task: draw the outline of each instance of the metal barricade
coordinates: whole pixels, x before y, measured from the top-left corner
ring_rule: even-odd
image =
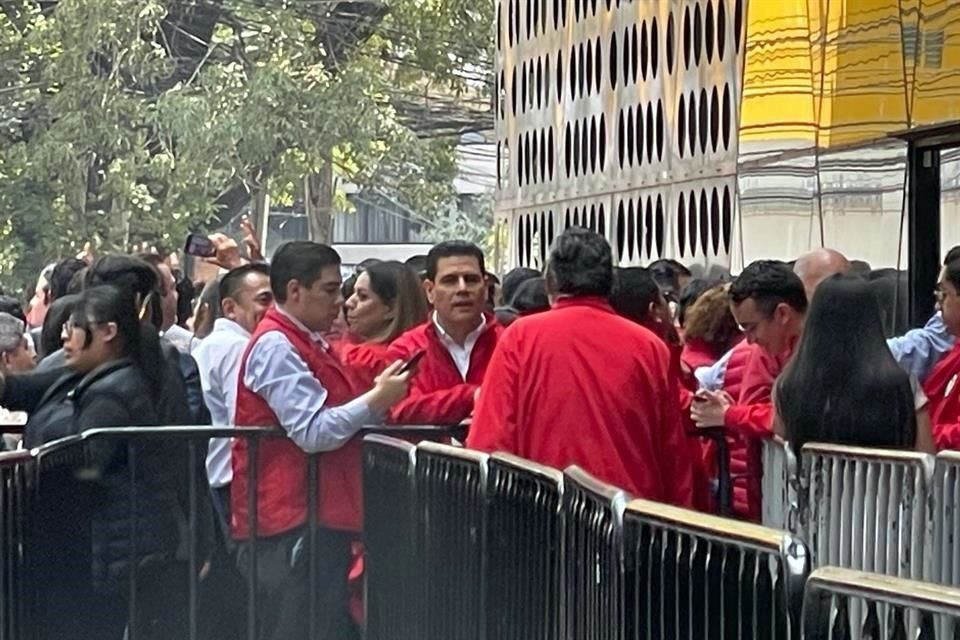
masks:
[[[24,539],[25,514],[30,510],[28,483],[28,477],[32,460],[29,452],[19,451],[0,454],[0,587],[2,591],[0,598],[0,640],[18,640],[23,637],[23,631],[29,627],[24,606],[27,602],[24,590],[26,569],[20,541]]]
[[[762,441],[762,524],[767,527],[799,533],[802,525],[800,521],[801,511],[801,484],[796,458],[789,444],[776,437]]]
[[[367,640],[421,640],[424,615],[422,585],[423,571],[426,565],[419,542],[415,478],[416,447],[408,442],[380,435],[369,435],[364,438],[364,526]]]
[[[421,639],[426,640],[484,640],[486,636],[486,590],[485,579],[487,571],[486,518],[487,454],[426,441],[418,446],[415,473],[421,532],[422,553],[426,560],[425,570],[421,578],[425,591],[425,612]]]
[[[626,551],[627,619],[628,640],[684,640],[688,639],[785,640],[799,638],[803,587],[809,568],[808,552],[804,544],[792,534],[643,500],[634,500],[628,504],[624,516],[624,543]]]
[[[564,520],[562,510],[563,476],[561,472],[506,454],[494,454],[488,462],[488,515],[487,640],[554,640],[563,637],[562,617]]]
[[[952,451],[944,451],[936,456],[930,503],[931,507],[929,534],[926,550],[924,579],[930,582],[951,586],[960,586],[960,452]]]
[[[835,566],[912,579],[921,579],[924,565],[923,550],[926,537],[928,488],[932,478],[934,462],[931,456],[914,452],[860,448],[812,443],[803,448],[802,461],[808,484],[806,539],[810,547],[815,566]]]
[[[565,519],[565,608],[566,639],[571,640],[626,640],[631,637],[625,627],[624,586],[623,513],[628,497],[624,491],[603,483],[578,467],[569,467],[564,474],[563,512]]]
[[[803,615],[804,640],[849,640],[918,638],[924,640],[952,640],[960,635],[960,590],[914,581],[832,567],[815,570],[807,582]]]

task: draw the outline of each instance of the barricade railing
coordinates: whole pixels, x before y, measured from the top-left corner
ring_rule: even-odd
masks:
[[[807,582],[803,618],[804,640],[861,640],[918,638],[924,640],[954,640],[960,633],[960,590],[932,584],[832,567],[815,570]]]
[[[422,580],[427,593],[422,639],[427,640],[482,640],[486,637],[487,515],[487,493],[488,455],[448,445],[425,442],[417,447],[415,473],[419,516],[422,528],[421,549],[426,562]]]
[[[627,640],[629,634],[625,627],[623,513],[628,497],[624,491],[600,481],[578,467],[569,467],[564,474],[563,512],[565,519],[565,579],[566,639],[571,640]]]
[[[25,565],[20,542],[24,537],[24,515],[30,508],[27,481],[28,464],[31,458],[28,451],[0,453],[0,585],[2,592],[0,599],[0,640],[19,640],[19,630],[25,628]]]
[[[802,531],[801,515],[802,499],[801,480],[796,458],[789,444],[777,437],[762,440],[762,516],[761,523],[765,526],[797,533]]]
[[[563,493],[563,475],[560,471],[505,454],[495,454],[488,460],[488,515],[487,535],[488,557],[487,596],[487,639],[492,640],[552,640],[563,637],[564,534],[565,521],[562,509]]]
[[[930,499],[929,534],[926,550],[924,580],[931,582],[956,587],[960,586],[960,452],[946,451],[937,455]]]
[[[810,547],[815,566],[835,566],[918,580],[924,576],[923,548],[927,537],[928,515],[928,491],[932,478],[934,463],[932,456],[915,452],[848,447],[813,443],[804,447],[802,456],[803,472],[808,484],[807,491],[806,539]]]
[[[367,435],[364,440],[364,537],[366,582],[366,619],[368,640],[421,640],[424,636],[421,626],[425,620],[423,593],[423,578],[426,562],[421,544],[415,472],[416,447],[408,442],[381,435]]]
[[[628,504],[624,516],[624,535],[626,551],[627,601],[630,607],[627,629],[632,630],[629,640],[656,639],[670,640],[734,638],[738,640],[797,640],[800,636],[800,617],[804,583],[809,570],[807,547],[797,538],[784,532],[643,500],[634,500]]]
[[[96,621],[98,605],[110,610],[112,630],[119,624],[130,640],[159,637],[197,638],[201,612],[198,603],[199,584],[208,569],[209,552],[214,542],[213,517],[204,461],[209,438],[246,438],[251,461],[247,500],[252,526],[257,509],[257,462],[262,438],[282,437],[285,433],[275,428],[135,427],[89,430],[28,451],[0,454],[0,578],[3,590],[0,606],[0,640],[63,637],[63,624],[71,624],[70,612],[59,605],[66,602]],[[316,570],[317,530],[318,455],[307,456],[307,518],[303,528],[302,555],[309,563],[309,611],[303,611],[313,634],[319,617],[314,596],[321,578]],[[258,611],[262,597],[258,585],[258,562],[250,562],[247,574],[247,639],[260,637]],[[427,426],[387,427],[391,433],[410,439],[446,439],[459,433],[457,429]],[[251,557],[256,557],[257,537],[247,540]],[[149,596],[162,589],[164,598]]]

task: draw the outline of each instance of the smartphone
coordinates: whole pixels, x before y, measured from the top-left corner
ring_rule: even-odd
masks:
[[[195,233],[190,233],[187,238],[184,251],[187,255],[204,258],[214,257],[216,254],[216,248],[213,242],[206,235]]]
[[[414,370],[419,362],[426,354],[426,350],[420,350],[404,362],[397,374],[402,374]]]

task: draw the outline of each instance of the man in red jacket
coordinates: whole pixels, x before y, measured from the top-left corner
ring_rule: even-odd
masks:
[[[462,241],[445,241],[434,246],[428,254],[424,286],[430,304],[434,310],[427,322],[407,332],[396,339],[388,352],[389,358],[405,360],[422,351],[424,355],[417,366],[409,396],[394,407],[390,414],[391,422],[403,424],[457,424],[473,412],[475,398],[502,329],[491,314],[485,313],[487,290],[483,252],[476,246]]]
[[[409,374],[398,374],[399,361],[386,368],[370,391],[356,388],[323,336],[339,315],[342,304],[340,258],[332,248],[311,242],[291,242],[278,249],[271,266],[270,281],[276,305],[268,310],[254,332],[241,363],[236,404],[236,426],[274,426],[286,436],[260,439],[257,458],[257,513],[248,513],[249,458],[247,441],[240,437],[234,445],[231,525],[233,537],[241,542],[238,561],[243,572],[251,569],[249,537],[257,537],[260,639],[306,640],[309,630],[308,550],[305,539],[307,519],[307,454],[322,452],[318,474],[318,511],[321,524],[315,549],[316,575],[320,576],[317,597],[317,634],[309,640],[333,640],[350,636],[347,608],[347,572],[351,557],[350,544],[360,522],[360,445],[353,436],[366,424],[379,421],[389,408],[407,393]]]
[[[730,287],[731,310],[748,341],[734,348],[727,365],[723,392],[701,392],[690,410],[694,420],[700,427],[723,426],[729,430],[731,464],[730,469],[734,495],[734,513],[749,520],[760,520],[760,440],[772,434],[773,407],[771,401],[773,383],[789,359],[802,333],[807,301],[803,281],[785,264],[778,261],[757,261],[747,266]]]
[[[678,402],[678,381],[666,345],[650,331],[617,315],[607,301],[614,281],[610,245],[599,235],[583,229],[569,229],[557,238],[551,252],[546,278],[554,309],[516,321],[502,337],[487,371],[467,445],[480,450],[509,452],[561,469],[573,463],[639,497],[690,507],[693,495],[691,461],[684,442]]]

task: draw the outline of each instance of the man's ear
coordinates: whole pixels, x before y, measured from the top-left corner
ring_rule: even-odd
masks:
[[[425,293],[427,297],[429,303],[432,307],[435,303],[434,299],[435,287],[435,283],[429,279],[424,281],[423,285]]]

